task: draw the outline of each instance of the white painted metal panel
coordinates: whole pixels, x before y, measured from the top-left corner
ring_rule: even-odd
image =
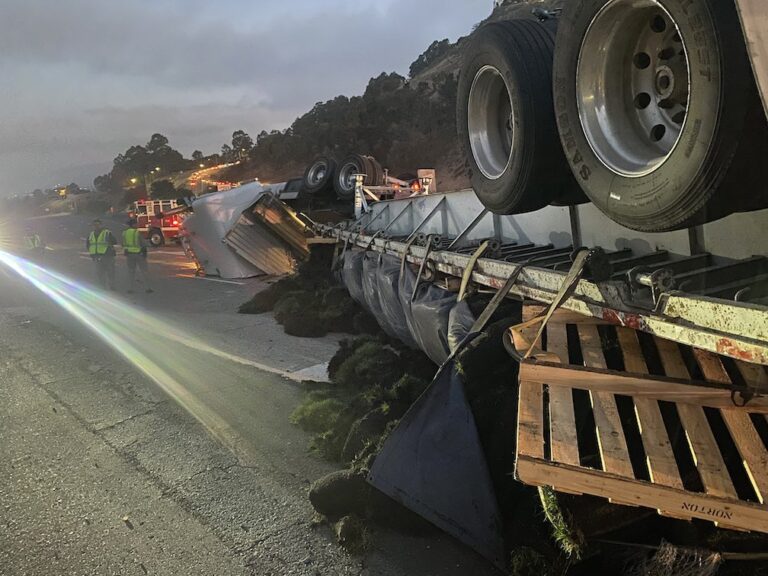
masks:
[[[751,62],[761,94],[766,114],[768,114],[768,2],[764,0],[736,0]]]

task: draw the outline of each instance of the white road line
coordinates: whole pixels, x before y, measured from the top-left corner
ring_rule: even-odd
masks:
[[[183,255],[184,253],[183,251],[179,250],[179,251],[157,250],[150,250],[150,254],[156,254],[177,255]]]
[[[245,285],[245,283],[213,278],[199,276],[187,275],[175,275],[179,278],[194,279],[204,280],[222,283],[238,285]]]

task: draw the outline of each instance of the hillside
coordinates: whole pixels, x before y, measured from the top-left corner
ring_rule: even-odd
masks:
[[[456,135],[456,91],[464,37],[455,42],[436,41],[412,63],[408,78],[393,72],[372,78],[362,96],[339,96],[326,102],[318,104],[283,131],[263,132],[257,136],[256,146],[249,160],[222,173],[220,178],[237,181],[258,177],[263,181],[280,181],[302,175],[306,166],[319,154],[328,154],[339,158],[350,153],[372,154],[394,175],[422,168],[433,168],[437,170],[439,190],[461,189],[469,185],[466,162],[459,148]],[[525,3],[512,0],[496,8],[484,22],[514,18],[530,18],[532,6],[557,7],[564,0],[535,0]]]

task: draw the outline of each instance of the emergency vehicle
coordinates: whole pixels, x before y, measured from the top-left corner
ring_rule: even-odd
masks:
[[[175,212],[179,207],[177,200],[139,200],[133,204],[131,215],[138,219],[138,228],[140,232],[149,242],[153,246],[159,246],[168,241],[178,241],[179,229],[184,215]],[[162,223],[159,229],[150,227],[150,221],[153,215],[163,214]]]

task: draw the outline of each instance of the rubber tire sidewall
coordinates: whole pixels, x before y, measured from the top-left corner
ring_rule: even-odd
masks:
[[[738,47],[730,45],[720,46],[717,39],[737,32],[733,25],[737,14],[727,15],[722,0],[716,8],[711,1],[662,0],[662,4],[677,24],[688,52],[691,86],[687,119],[676,147],[661,167],[646,176],[628,177],[618,175],[604,165],[593,151],[582,129],[577,102],[576,79],[582,39],[593,17],[607,4],[606,0],[573,0],[565,7],[558,33],[554,70],[555,107],[562,144],[572,170],[582,188],[599,209],[624,226],[643,231],[658,231],[679,229],[709,219],[705,207],[723,178],[737,145],[744,118],[744,90],[723,90],[742,77],[744,85],[748,78],[738,61]],[[728,44],[734,43],[731,37],[724,40]]]
[[[357,173],[365,172],[366,166],[365,160],[361,155],[356,154],[345,157],[342,161],[338,163],[333,182],[337,197],[342,200],[346,200],[354,198],[355,191],[353,186],[351,190],[344,190],[339,184],[339,176],[347,165],[351,163],[355,164]]]
[[[335,163],[332,158],[321,156],[316,158],[308,167],[305,172],[303,180],[303,187],[306,192],[313,194],[321,191],[328,187],[332,183],[336,173],[336,168]],[[326,174],[324,179],[316,185],[310,185],[308,181],[309,174],[316,165],[321,162],[326,164]]]
[[[469,94],[478,71],[484,66],[489,65],[497,69],[507,85],[514,119],[512,150],[522,150],[525,144],[524,133],[526,129],[525,118],[527,117],[519,87],[521,82],[516,72],[510,65],[509,57],[503,48],[504,40],[504,31],[498,28],[495,34],[501,37],[498,42],[492,42],[487,36],[474,38],[471,45],[472,53],[464,62],[459,80],[458,93],[458,132],[461,143],[470,166],[470,181],[475,192],[485,207],[496,213],[508,214],[517,211],[511,206],[520,204],[522,194],[519,185],[524,154],[514,153],[501,176],[492,180],[487,178],[480,169],[474,157],[469,138],[468,118],[469,114]],[[488,35],[495,26],[487,26],[481,32]]]

